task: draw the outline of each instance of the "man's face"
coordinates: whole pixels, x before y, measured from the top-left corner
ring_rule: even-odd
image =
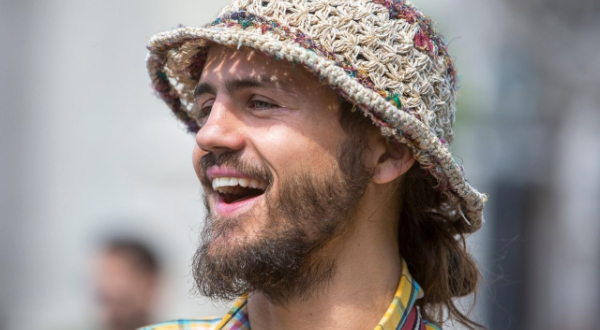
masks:
[[[336,93],[301,67],[266,57],[256,52],[245,49],[233,51],[220,46],[212,46],[196,91],[198,107],[202,108],[204,125],[197,134],[193,158],[195,170],[204,188],[208,213],[201,246],[195,258],[195,278],[200,291],[209,296],[227,298],[249,291],[259,290],[274,300],[284,300],[291,295],[304,294],[315,284],[327,280],[335,263],[317,255],[323,247],[348,229],[361,197],[369,182],[371,172],[363,165],[362,154],[365,144],[349,137],[340,125],[340,102]]]

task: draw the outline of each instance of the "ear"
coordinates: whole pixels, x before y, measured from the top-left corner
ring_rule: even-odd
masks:
[[[385,184],[393,181],[405,173],[411,168],[415,161],[414,157],[408,148],[402,144],[388,139],[382,136],[382,139],[378,141],[379,147],[375,149],[379,151],[378,159],[374,169],[374,175],[372,181],[377,184]]]

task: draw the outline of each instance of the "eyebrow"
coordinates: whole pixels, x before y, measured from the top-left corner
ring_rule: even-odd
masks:
[[[216,88],[212,85],[209,83],[205,82],[197,85],[194,91],[194,98],[197,98],[199,95],[207,93],[208,94],[216,94]]]
[[[224,90],[227,95],[231,95],[235,92],[242,89],[259,87],[257,88],[265,88],[274,89],[290,95],[296,95],[288,88],[283,84],[276,84],[267,79],[247,78],[241,79],[229,79],[224,81]],[[204,82],[197,85],[194,91],[194,97],[196,98],[200,95],[206,93],[216,95],[217,88],[212,84],[208,82]]]

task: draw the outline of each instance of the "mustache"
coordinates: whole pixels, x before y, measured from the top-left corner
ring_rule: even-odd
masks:
[[[207,171],[209,168],[214,166],[231,168],[236,171],[264,181],[269,187],[273,181],[273,175],[270,169],[262,162],[257,163],[244,160],[239,152],[228,152],[217,155],[213,152],[209,152],[198,161],[202,174],[200,180],[203,185],[210,187],[212,184],[207,175]]]

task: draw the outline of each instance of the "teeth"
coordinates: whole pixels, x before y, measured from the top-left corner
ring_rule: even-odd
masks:
[[[225,192],[225,190],[219,188],[242,186],[241,187],[247,188],[246,187],[257,189],[266,190],[266,183],[256,179],[241,178],[229,177],[221,177],[217,178],[214,178],[212,182],[212,188],[217,191],[221,192]]]
[[[223,187],[224,186],[228,186],[229,184],[229,179],[227,178],[219,178],[219,186]]]

